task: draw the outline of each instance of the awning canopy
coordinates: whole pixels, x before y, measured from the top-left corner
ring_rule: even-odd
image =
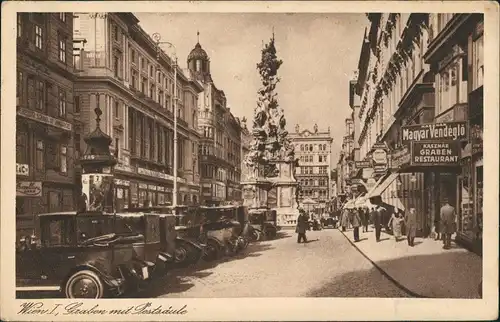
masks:
[[[374,196],[373,194],[376,190],[381,184],[388,176],[387,174],[379,178],[378,180],[372,188],[365,194],[365,198],[368,199],[373,196]]]
[[[381,177],[382,181],[379,180],[373,189],[368,194],[368,198],[376,197],[381,195],[384,191],[399,175],[399,173],[395,172],[397,173],[392,173],[387,176]]]

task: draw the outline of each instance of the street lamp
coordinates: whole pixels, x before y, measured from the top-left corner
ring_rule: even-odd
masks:
[[[178,66],[177,62],[176,47],[170,42],[164,41],[160,41],[162,36],[158,33],[153,33],[152,38],[156,41],[157,51],[157,58],[158,67],[160,64],[160,44],[165,44],[174,49],[173,55],[174,57],[173,67],[174,69],[174,102],[173,107],[174,113],[174,160],[173,171],[174,175],[173,186],[173,193],[172,206],[175,207],[177,206],[177,170],[178,164],[177,155],[178,151],[177,126],[177,99],[178,101],[177,92],[177,70]],[[158,70],[159,73],[159,67]]]

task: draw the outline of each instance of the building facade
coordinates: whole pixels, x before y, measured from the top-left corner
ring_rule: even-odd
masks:
[[[75,132],[74,123],[73,89],[72,40],[73,19],[71,13],[17,13],[17,31],[16,129],[16,225],[18,234],[30,235],[36,232],[38,225],[35,214],[47,212],[72,210],[76,198],[74,164],[75,160],[74,141]]]
[[[344,120],[345,130],[342,142],[341,149],[339,153],[339,158],[336,165],[337,175],[336,191],[337,201],[337,207],[340,207],[347,199],[352,198],[351,182],[350,177],[351,172],[354,166],[354,126],[353,113],[350,116]]]
[[[226,202],[238,201],[242,200],[240,183],[241,179],[241,126],[239,120],[235,118],[227,104],[225,93],[216,87],[211,76],[209,56],[198,42],[188,56],[187,61],[188,69],[203,86],[203,92],[199,94],[198,107],[198,127],[200,134],[200,143],[199,148],[201,176],[201,196],[203,204],[216,205]]]
[[[333,140],[330,133],[330,128],[326,131],[319,131],[316,124],[312,131],[308,129],[300,130],[299,125],[296,125],[295,132],[289,134],[292,143],[295,147],[295,155],[299,160],[299,165],[296,169],[295,175],[300,187],[299,192],[299,203],[307,210],[313,210],[313,207],[319,213],[326,211],[328,207],[328,203],[331,198],[330,191],[330,176],[332,168],[331,163],[331,148]],[[315,203],[308,206],[310,200]]]
[[[177,106],[178,135],[177,204],[198,204],[200,200],[200,177],[198,155],[199,134],[197,130],[198,118],[198,94],[203,91],[203,86],[186,71],[181,70],[175,63],[139,25],[139,21],[132,13],[76,13],[73,34],[75,43],[74,64],[77,75],[74,96],[77,139],[77,150],[82,153],[86,148],[82,138],[95,128],[94,108],[98,106],[102,109],[101,129],[113,139],[111,150],[117,155],[118,163],[115,167],[115,186],[118,209],[131,206],[167,204],[173,202],[174,158],[174,107]],[[177,79],[174,79],[175,71],[177,67]]]
[[[357,138],[360,148],[360,161],[370,162],[377,185],[367,195],[381,197],[383,202],[406,211],[415,207],[419,215],[417,233],[423,236],[433,235],[438,227],[440,207],[446,199],[458,210],[457,237],[476,248],[481,242],[482,212],[482,98],[483,61],[482,15],[468,14],[390,14],[367,14],[369,22],[360,60],[366,68],[359,69],[358,85],[361,105],[358,115],[362,127]]]

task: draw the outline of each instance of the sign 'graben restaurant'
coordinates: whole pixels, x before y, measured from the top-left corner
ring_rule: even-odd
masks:
[[[419,142],[424,141],[444,142],[445,141],[455,141],[466,140],[468,137],[468,131],[467,122],[450,122],[448,123],[435,123],[404,126],[402,128],[402,139],[403,143]]]
[[[460,142],[446,142],[436,143],[412,142],[411,165],[426,166],[453,166],[458,164],[460,159]]]

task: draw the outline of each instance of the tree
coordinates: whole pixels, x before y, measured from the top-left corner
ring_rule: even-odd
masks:
[[[286,122],[283,109],[279,109],[276,90],[276,86],[280,80],[277,73],[283,61],[277,57],[274,34],[267,45],[265,45],[261,52],[261,60],[257,65],[257,69],[261,77],[262,86],[258,91],[258,96],[257,105],[254,111],[253,126],[252,134],[253,140],[248,154],[245,161],[247,165],[252,168],[263,166],[265,178],[277,175],[277,168],[271,161],[284,160],[288,162],[294,162],[294,149],[287,132],[285,128]]]

